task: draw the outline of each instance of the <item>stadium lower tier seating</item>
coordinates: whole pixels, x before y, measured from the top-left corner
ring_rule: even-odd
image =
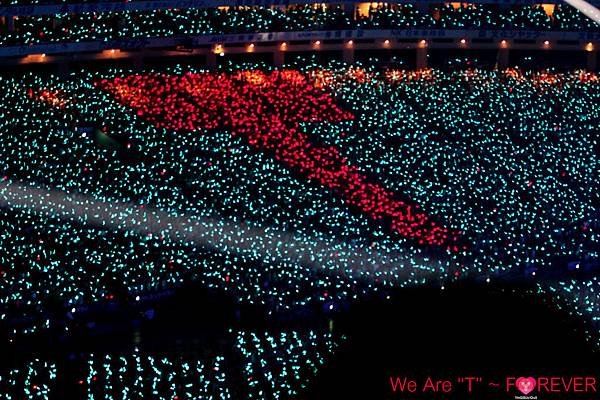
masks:
[[[25,360],[0,370],[0,399],[7,399],[103,399],[114,398],[141,399],[197,399],[202,398],[222,400],[240,398],[249,399],[288,398],[297,394],[322,366],[326,360],[345,338],[322,331],[313,331],[283,330],[273,334],[248,331],[230,331],[221,339],[226,345],[215,346],[211,351],[201,348],[193,350],[174,352],[153,352],[136,349],[123,353],[87,353],[69,357],[63,354]]]
[[[435,70],[413,72],[352,67],[308,65],[300,69],[273,70],[265,66],[209,72],[185,66],[136,74],[124,71],[74,73],[64,78],[31,73],[0,79],[4,95],[0,110],[0,200],[4,212],[0,217],[0,310],[10,338],[51,328],[58,312],[76,314],[82,307],[118,297],[132,301],[142,294],[197,282],[232,296],[237,302],[263,305],[273,311],[359,298],[364,294],[423,284],[442,286],[467,276],[486,281],[539,276],[559,259],[593,260],[598,257],[598,222],[593,217],[600,201],[596,185],[599,179],[598,134],[600,83],[597,74],[578,72],[568,73],[466,70],[449,73]],[[597,319],[599,311],[592,307],[588,314]],[[589,302],[598,291],[589,291]]]

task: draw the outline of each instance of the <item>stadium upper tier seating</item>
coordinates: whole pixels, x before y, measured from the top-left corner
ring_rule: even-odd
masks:
[[[353,12],[344,11],[341,6],[317,7],[310,5],[292,6],[286,9],[254,7],[250,8],[208,9],[165,9],[145,11],[87,12],[88,13],[14,17],[14,31],[6,31],[0,35],[0,45],[16,45],[42,43],[96,41],[119,39],[236,33],[276,32],[293,31],[314,31],[334,29],[393,29],[426,28],[461,29],[474,28],[517,30],[522,29],[568,31],[598,31],[598,25],[578,11],[567,5],[556,5],[550,16],[542,6],[513,6],[508,9],[499,9],[497,5],[485,4],[463,6],[456,8],[450,5],[432,7],[430,14],[421,11],[411,3],[376,7],[371,7],[366,15],[354,17]]]

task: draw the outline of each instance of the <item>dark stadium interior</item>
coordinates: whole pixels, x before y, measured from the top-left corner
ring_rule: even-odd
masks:
[[[600,386],[600,131],[600,1],[480,0],[468,3],[421,0],[393,3],[301,3],[267,0],[131,0],[0,0],[0,281],[0,400],[172,400],[505,399],[535,397],[542,399],[597,399]],[[474,379],[473,391],[466,390],[465,378]]]

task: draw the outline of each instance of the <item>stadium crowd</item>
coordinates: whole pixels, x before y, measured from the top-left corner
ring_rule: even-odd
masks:
[[[140,295],[195,281],[232,295],[239,303],[262,304],[272,311],[314,306],[336,308],[344,301],[374,292],[387,297],[386,288],[432,283],[440,286],[467,275],[490,281],[515,272],[543,270],[560,257],[592,258],[598,256],[597,224],[592,217],[599,200],[595,186],[599,172],[597,130],[600,90],[597,74],[581,72],[569,74],[470,70],[449,73],[435,70],[414,72],[308,65],[301,71],[260,69],[211,72],[182,67],[133,75],[124,71],[74,73],[66,79],[29,74],[0,81],[5,94],[0,110],[1,199],[6,210],[0,219],[2,247],[0,251],[0,313],[11,338],[52,327],[57,316],[66,313],[73,318],[87,305],[110,300],[138,301]]]
[[[344,338],[327,332],[284,330],[274,334],[246,331],[228,331],[223,341],[232,347],[228,349],[199,349],[182,353],[156,352],[142,351],[138,348],[119,354],[84,353],[66,360],[59,357],[29,359],[19,365],[0,371],[0,398],[4,400],[15,399],[29,400],[38,399],[53,399],[70,393],[69,399],[197,399],[202,398],[220,400],[239,398],[252,399],[283,399],[294,395],[305,386],[305,382],[316,374],[327,358],[337,347]]]
[[[414,4],[388,4],[370,8],[367,15],[355,16],[353,10],[347,11],[338,5],[297,5],[286,8],[242,7],[223,9],[165,9],[145,11],[91,12],[87,13],[15,17],[14,31],[10,32],[6,30],[0,36],[0,45],[24,45],[40,43],[98,41],[135,38],[192,36],[214,34],[301,31],[315,31],[337,29],[409,29],[413,28],[534,30],[583,31],[598,31],[598,25],[577,10],[567,5],[556,5],[550,16],[541,5],[525,6],[514,6],[508,9],[499,9],[497,5],[475,4],[464,4],[457,8],[451,5],[433,7],[429,13],[420,11]]]
[[[555,282],[538,282],[537,287],[538,291],[546,295],[552,299],[553,305],[559,309],[564,309],[571,315],[578,318],[585,317],[593,322],[585,329],[589,339],[596,347],[600,345],[600,338],[598,334],[600,327],[600,303],[598,300],[600,296],[600,279],[593,277],[594,278],[583,280],[567,280]]]

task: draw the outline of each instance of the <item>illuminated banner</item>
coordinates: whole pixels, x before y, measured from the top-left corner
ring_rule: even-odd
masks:
[[[298,0],[177,0],[171,1],[164,0],[160,1],[134,1],[112,2],[88,3],[11,6],[0,7],[0,15],[40,15],[93,12],[104,12],[134,10],[169,9],[204,8],[223,6],[262,6],[267,7],[272,6],[283,5],[298,4]],[[478,0],[478,3],[515,4],[538,4],[540,0]],[[412,3],[425,2],[424,0],[400,0],[395,3],[401,3],[408,2]],[[590,0],[589,2],[600,7],[600,0]],[[357,3],[352,2],[342,1],[343,4],[353,5]]]
[[[192,38],[192,44],[197,45],[219,43],[223,44],[232,43],[293,41],[314,40],[365,39],[429,39],[442,38],[495,39],[537,39],[560,40],[600,40],[600,32],[584,32],[538,31],[524,30],[520,31],[512,30],[456,30],[434,29],[408,29],[404,30],[346,30],[324,31],[290,32],[282,32],[247,34],[207,35]]]
[[[189,36],[162,38],[144,38],[57,44],[57,43],[0,47],[0,56],[23,56],[33,54],[47,54],[89,52],[96,52],[108,49],[135,50],[146,48],[174,48],[179,45],[190,47],[205,46],[215,44],[235,44],[279,42],[284,41],[288,42],[314,40],[407,39],[430,39],[443,38],[456,39],[460,38],[477,39],[539,40],[600,41],[600,32],[559,32],[500,30],[457,30],[423,29],[409,29],[407,30],[347,30],[296,32],[278,32],[266,33]]]
[[[600,40],[600,32],[576,32],[517,30],[458,30],[436,29],[405,29],[403,30],[345,30],[323,31],[291,32],[281,32],[245,34],[210,35],[193,37],[191,42],[195,45],[218,43],[224,44],[231,43],[266,42],[316,40],[365,39],[425,39],[448,38],[489,39],[526,39],[571,40]]]

